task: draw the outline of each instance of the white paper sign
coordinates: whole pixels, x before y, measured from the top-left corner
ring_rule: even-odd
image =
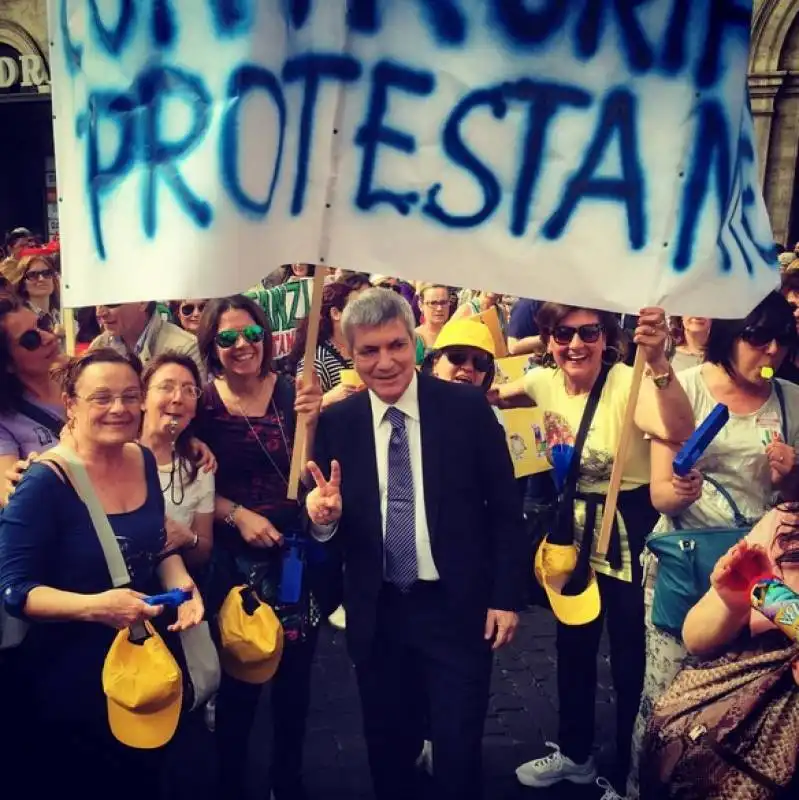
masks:
[[[779,282],[772,237],[758,183],[746,78],[751,0],[619,2],[612,0],[95,0],[49,0],[56,143],[66,299],[71,306],[164,297],[219,296],[248,287],[278,264],[304,261],[628,312],[659,303],[675,314],[741,316]]]

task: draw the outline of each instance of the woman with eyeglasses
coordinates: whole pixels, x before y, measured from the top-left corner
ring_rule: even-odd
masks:
[[[197,416],[197,434],[211,447],[217,459],[214,543],[207,591],[209,607],[214,612],[232,587],[250,582],[262,600],[274,607],[284,629],[285,645],[278,672],[267,688],[271,703],[273,731],[270,785],[263,788],[266,797],[271,789],[276,800],[303,798],[302,753],[309,702],[311,666],[322,613],[329,614],[334,608],[321,610],[310,590],[307,552],[308,534],[299,502],[286,498],[297,417],[305,414],[311,442],[323,397],[317,381],[308,386],[275,372],[272,362],[272,338],[264,311],[251,299],[238,295],[208,303],[199,334],[200,351],[213,378],[202,395]],[[215,730],[220,759],[222,796],[240,799],[247,795],[248,747],[263,686],[245,683],[224,673],[216,702]],[[283,566],[287,540],[297,548],[303,567],[296,581],[283,580]]]
[[[4,502],[10,488],[4,476],[19,460],[43,452],[57,443],[66,418],[60,384],[51,377],[51,368],[61,358],[59,340],[53,331],[49,317],[39,316],[15,294],[0,294],[0,477],[0,505]]]
[[[26,774],[31,797],[49,797],[71,792],[87,798],[107,797],[110,785],[119,797],[140,797],[159,784],[162,751],[137,750],[120,744],[111,734],[102,677],[105,658],[118,631],[160,615],[164,607],[147,605],[144,596],[165,589],[181,588],[190,591],[193,598],[179,607],[176,621],[168,628],[175,632],[195,626],[203,618],[203,604],[179,554],[162,557],[164,506],[155,460],[149,451],[134,442],[141,420],[142,395],[138,360],[105,348],[69,361],[58,373],[65,399],[69,448],[83,463],[88,479],[117,539],[131,582],[126,588],[114,588],[101,543],[86,506],[56,462],[37,463],[30,466],[0,517],[0,594],[7,612],[30,623],[25,639],[14,652],[15,690],[22,700],[25,716],[21,721],[3,717],[3,726],[15,727],[24,742],[27,731],[48,756],[46,766]]]
[[[662,309],[642,309],[634,341],[644,352],[647,369],[635,415],[635,429],[622,478],[617,513],[606,558],[596,554],[596,547],[606,497],[632,383],[632,369],[624,364],[624,339],[616,317],[610,313],[545,302],[536,317],[551,368],[534,368],[520,381],[502,386],[489,394],[506,407],[533,403],[543,411],[547,446],[574,445],[589,395],[602,374],[605,381],[582,452],[573,514],[575,542],[583,559],[578,560],[579,572],[593,570],[601,600],[601,616],[587,624],[571,625],[571,620],[558,618],[556,643],[559,709],[559,741],[550,754],[519,766],[516,774],[521,784],[542,789],[564,780],[591,784],[598,776],[592,755],[597,681],[597,659],[601,634],[607,620],[617,715],[616,768],[612,777],[618,786],[627,776],[631,734],[640,698],[644,669],[644,605],[640,561],[645,539],[658,518],[649,497],[649,446],[645,433],[671,440],[688,438],[694,427],[689,403],[666,358],[667,324]]]
[[[448,286],[427,283],[420,286],[417,294],[423,317],[423,323],[416,328],[416,335],[423,343],[426,353],[433,349],[437,338],[450,316],[450,299]]]
[[[183,329],[197,336],[200,325],[202,314],[206,306],[208,301],[204,299],[188,299],[176,304],[174,312],[178,322]]]
[[[200,469],[198,454],[191,441],[193,423],[202,391],[202,383],[196,364],[189,356],[168,352],[157,356],[147,365],[142,376],[144,394],[142,431],[138,441],[155,455],[166,509],[166,551],[181,551],[189,568],[199,569],[209,560],[213,542],[213,524],[215,504],[215,481],[213,473]]]
[[[737,528],[734,510],[717,487],[725,489],[743,517],[753,524],[764,516],[778,493],[796,497],[798,476],[795,448],[799,443],[799,388],[787,382],[766,376],[775,374],[786,359],[794,357],[799,347],[799,337],[790,303],[781,295],[773,291],[743,320],[714,320],[709,333],[704,364],[678,374],[678,380],[685,390],[698,426],[720,402],[730,409],[730,419],[685,478],[674,475],[672,465],[682,440],[657,438],[652,444],[651,492],[654,505],[661,515],[654,532],[674,531],[676,518],[684,529]],[[647,552],[645,559],[647,621],[646,636],[646,677],[632,753],[641,743],[652,706],[674,678],[687,653],[683,642],[672,634],[653,625],[650,618],[658,566],[655,556]],[[627,796],[638,797],[637,760],[634,754]]]
[[[15,287],[16,291],[40,317],[48,317],[54,330],[58,333],[61,325],[60,294],[59,289],[58,276],[51,259],[43,255],[32,254],[23,256],[18,263],[19,277]]]

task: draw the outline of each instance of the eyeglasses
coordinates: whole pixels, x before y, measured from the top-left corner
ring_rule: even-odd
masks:
[[[454,348],[445,349],[445,354],[449,362],[454,366],[459,367],[463,366],[470,361],[477,372],[487,373],[490,369],[493,363],[493,358],[488,355],[477,355],[466,349]]]
[[[51,279],[54,275],[54,271],[48,268],[43,270],[35,271],[30,271],[25,274],[25,279],[27,280],[34,281]]]
[[[572,326],[560,325],[555,327],[552,332],[552,337],[557,344],[562,346],[570,344],[576,333],[584,343],[589,344],[596,343],[600,338],[604,331],[604,326],[598,323],[582,325],[577,327]]]
[[[156,392],[167,396],[174,395],[175,391],[179,389],[182,396],[188,399],[197,399],[202,395],[202,391],[196,384],[179,384],[174,381],[165,381],[153,387]]]
[[[448,307],[450,304],[449,300],[436,300],[432,301],[425,301],[424,304],[432,307],[441,308]]]
[[[761,348],[769,346],[772,341],[776,341],[779,347],[788,347],[796,342],[796,330],[792,327],[789,329],[785,328],[777,329],[766,325],[746,327],[741,333],[740,338],[745,342],[755,348]]]
[[[181,306],[179,310],[181,315],[186,317],[190,316],[194,313],[196,308],[197,312],[201,314],[204,310],[207,304],[203,302],[204,303],[192,304],[188,303]]]
[[[45,343],[44,339],[41,334],[41,330],[48,333],[53,333],[53,324],[50,316],[42,316],[37,321],[37,329],[31,329],[23,333],[17,341],[18,345],[32,353],[42,347]]]
[[[142,401],[142,395],[140,390],[129,390],[117,395],[110,392],[101,391],[85,397],[78,396],[78,398],[84,400],[99,409],[110,409],[118,398],[124,407],[139,406]]]
[[[216,334],[215,339],[216,344],[222,349],[228,349],[234,346],[238,341],[240,337],[243,337],[247,343],[252,344],[261,343],[264,339],[264,330],[260,325],[255,324],[239,329],[229,329],[221,330]]]

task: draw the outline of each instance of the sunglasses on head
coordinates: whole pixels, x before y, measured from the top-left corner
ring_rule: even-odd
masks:
[[[584,343],[590,344],[595,343],[600,339],[604,331],[604,326],[598,323],[582,325],[577,327],[572,326],[560,325],[555,327],[552,332],[552,337],[557,344],[562,346],[570,344],[573,340],[576,333]]]
[[[37,320],[37,329],[31,329],[25,332],[19,337],[18,342],[19,346],[31,352],[38,350],[44,343],[41,331],[52,333],[53,329],[52,321],[48,316],[43,316]]]
[[[36,271],[31,271],[27,272],[25,276],[26,280],[34,281],[37,280],[44,280],[52,278],[55,272],[51,269],[47,268],[47,269]]]
[[[770,345],[772,341],[776,341],[779,347],[786,347],[794,344],[796,337],[795,329],[780,328],[776,328],[765,325],[755,326],[745,328],[742,332],[740,338],[745,342],[753,347],[760,348]]]
[[[464,366],[467,362],[471,361],[474,369],[478,372],[487,373],[491,368],[493,361],[492,357],[488,355],[475,354],[466,349],[456,348],[450,348],[445,351],[446,357],[451,364],[456,367]]]
[[[240,329],[227,329],[219,331],[215,337],[215,341],[218,347],[222,349],[228,349],[234,346],[242,336],[248,344],[255,344],[263,341],[265,332],[261,325],[253,324]]]
[[[194,312],[196,307],[198,313],[202,313],[206,307],[206,303],[202,303],[194,304],[189,303],[183,304],[180,308],[180,312],[182,316],[191,316]]]

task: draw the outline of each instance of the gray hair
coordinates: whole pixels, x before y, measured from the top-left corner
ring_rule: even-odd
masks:
[[[398,319],[403,323],[412,341],[415,336],[415,320],[413,311],[410,305],[402,296],[390,289],[377,287],[365,291],[354,297],[347,304],[341,317],[341,328],[348,345],[352,350],[357,327],[373,328],[379,327]]]

